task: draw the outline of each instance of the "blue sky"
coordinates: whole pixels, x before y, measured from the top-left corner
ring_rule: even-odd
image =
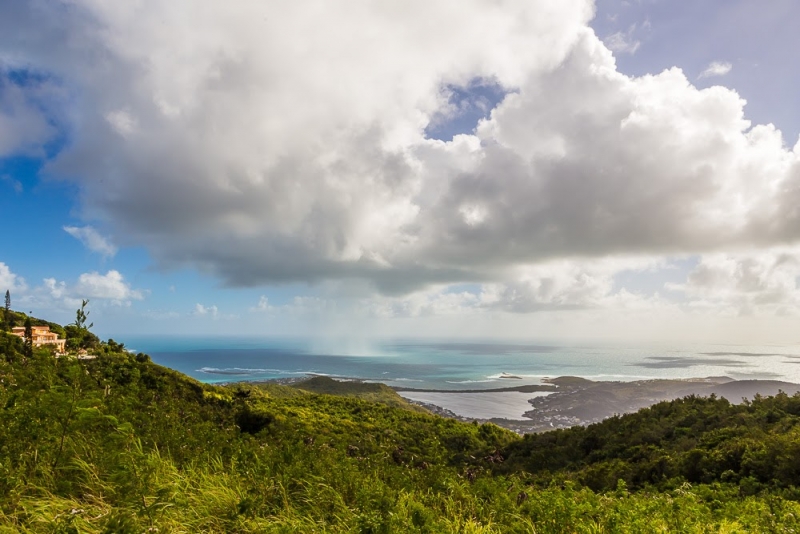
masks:
[[[709,340],[755,343],[797,342],[792,329],[800,309],[800,224],[795,223],[792,191],[800,190],[798,72],[791,67],[799,42],[791,23],[800,16],[796,1],[775,0],[768,9],[744,0],[693,2],[586,0],[490,3],[477,0],[432,7],[417,1],[389,11],[367,3],[346,11],[324,3],[315,10],[257,1],[232,8],[212,3],[201,14],[184,3],[143,2],[134,6],[13,2],[0,7],[0,214],[5,230],[0,255],[0,290],[10,289],[14,307],[58,322],[71,322],[80,299],[89,298],[96,331],[103,337],[175,333],[189,335],[459,336]]]

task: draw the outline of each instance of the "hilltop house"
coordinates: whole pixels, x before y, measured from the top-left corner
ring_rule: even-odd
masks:
[[[56,353],[63,354],[67,351],[65,349],[66,339],[59,339],[57,334],[53,332],[50,332],[50,326],[32,326],[32,338],[33,346],[38,347],[45,345],[56,345]],[[11,332],[20,337],[25,338],[25,327],[14,327]]]

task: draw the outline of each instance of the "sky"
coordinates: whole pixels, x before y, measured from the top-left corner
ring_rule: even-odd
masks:
[[[800,9],[795,0],[705,0],[675,3],[664,0],[411,0],[393,3],[356,0],[109,2],[97,0],[13,0],[0,4],[0,289],[11,291],[13,308],[61,323],[72,322],[83,298],[101,338],[139,335],[330,336],[356,340],[374,337],[461,337],[781,344],[800,342],[800,142],[800,71],[793,66],[800,39],[794,28]]]

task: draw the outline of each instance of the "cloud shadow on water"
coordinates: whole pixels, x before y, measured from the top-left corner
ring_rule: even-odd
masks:
[[[748,367],[749,363],[739,360],[728,359],[692,358],[688,358],[661,356],[646,357],[648,361],[631,365],[635,366],[653,369],[670,369],[689,368],[704,365],[711,365],[718,366],[723,365],[733,367]]]

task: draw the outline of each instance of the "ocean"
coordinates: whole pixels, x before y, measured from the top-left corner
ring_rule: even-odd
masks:
[[[663,378],[689,378],[725,376],[735,379],[781,380],[800,383],[800,345],[744,346],[740,345],[630,346],[625,345],[441,340],[387,340],[353,345],[321,340],[303,339],[149,337],[128,339],[127,349],[149,353],[155,363],[171,368],[208,383],[277,379],[319,375],[379,382],[392,386],[453,391],[489,389],[524,384],[540,384],[544,378],[571,375],[593,380],[624,381]],[[410,398],[440,405],[466,417],[513,417],[529,408],[525,394],[494,394],[460,395],[405,394]],[[502,378],[504,374],[520,378]]]

